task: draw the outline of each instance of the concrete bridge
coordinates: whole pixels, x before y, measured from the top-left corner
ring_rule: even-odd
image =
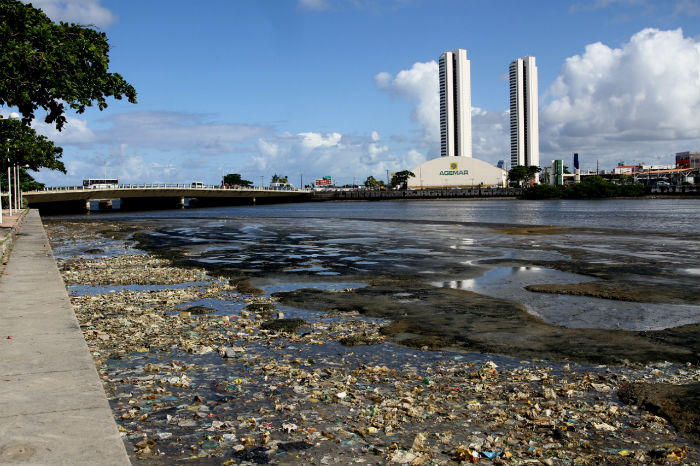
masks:
[[[86,212],[90,210],[90,201],[99,201],[102,205],[111,205],[111,200],[120,199],[120,210],[138,210],[184,208],[185,198],[189,198],[191,206],[203,206],[246,205],[271,203],[294,202],[307,200],[312,196],[309,190],[289,189],[279,189],[252,187],[244,188],[224,188],[217,186],[192,187],[188,185],[147,184],[143,185],[120,185],[116,187],[99,188],[79,187],[48,188],[38,191],[29,191],[21,194],[29,207],[41,209],[42,213],[53,213]]]
[[[254,187],[248,188],[224,188],[216,186],[193,187],[189,185],[147,184],[145,185],[120,185],[116,187],[102,188],[76,187],[46,188],[40,191],[29,191],[22,194],[29,207],[40,209],[42,213],[82,213],[90,211],[90,201],[99,201],[101,208],[111,208],[111,201],[119,199],[121,211],[161,209],[185,208],[185,198],[189,199],[189,207],[198,207],[267,204],[275,203],[319,201],[427,199],[516,197],[522,194],[522,188],[487,188],[408,190],[377,190],[340,188],[317,191],[294,189],[282,189]]]

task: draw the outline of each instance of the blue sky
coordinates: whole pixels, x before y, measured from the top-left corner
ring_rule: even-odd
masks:
[[[570,165],[573,152],[579,152],[583,168],[611,168],[619,162],[672,163],[674,151],[700,150],[700,5],[692,0],[425,0],[184,1],[180,0],[42,0],[34,3],[53,19],[92,24],[107,33],[111,46],[111,70],[120,73],[138,90],[138,105],[111,100],[108,109],[71,116],[69,126],[59,134],[37,121],[36,128],[63,146],[68,175],[41,171],[36,178],[50,185],[79,184],[83,178],[107,175],[123,182],[219,183],[222,173],[239,173],[258,184],[275,174],[288,175],[294,185],[330,174],[341,183],[361,182],[369,175],[386,178],[386,171],[410,169],[439,155],[437,60],[441,52],[464,47],[471,62],[474,156],[491,163],[509,159],[507,68],[512,58],[535,55],[539,72],[541,163],[561,157]]]

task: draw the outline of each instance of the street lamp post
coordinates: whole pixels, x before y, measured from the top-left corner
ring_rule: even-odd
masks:
[[[12,188],[11,169],[9,156],[7,160],[8,164],[7,182],[8,192],[8,197],[9,215],[11,216],[13,215],[12,200]]]
[[[21,203],[22,205],[19,186],[19,173],[20,167],[16,163],[15,168],[15,201],[16,203],[15,206],[18,213],[21,208]]]
[[[9,215],[12,216],[12,191],[10,162],[9,153],[10,152],[9,145],[9,137],[8,140],[8,152],[7,156],[8,168],[7,187],[8,195],[8,207]],[[10,119],[18,120],[20,116],[17,112],[11,112],[9,116]],[[0,223],[2,223],[2,208],[1,195],[0,198]]]
[[[18,197],[20,200],[20,207],[22,207],[23,201],[23,192],[21,186],[21,184],[19,184],[19,169],[23,168],[25,171],[25,174],[29,168],[29,165],[25,164],[24,167],[19,167],[18,165],[18,178],[17,176],[18,182],[18,191],[19,195]]]

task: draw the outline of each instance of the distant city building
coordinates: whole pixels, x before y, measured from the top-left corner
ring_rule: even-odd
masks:
[[[509,67],[510,97],[510,125],[511,147],[511,166],[539,166],[539,139],[538,116],[538,79],[535,57],[528,56],[514,60]]]
[[[552,160],[551,163],[549,173],[550,177],[549,180],[549,184],[554,185],[563,185],[563,177],[564,173],[563,166],[563,160]]]
[[[439,69],[440,89],[441,156],[423,163],[412,170],[415,176],[408,179],[407,184],[409,189],[477,188],[506,187],[507,173],[503,168],[505,162],[500,160],[497,167],[472,156],[471,118],[470,64],[467,58],[466,50],[459,49],[444,53],[440,57]]]
[[[473,188],[506,187],[507,172],[502,169],[474,157],[438,157],[422,164],[412,170],[415,176],[408,179],[407,186],[411,189],[462,188]]]
[[[439,59],[440,103],[441,147],[441,156],[457,156],[472,157],[471,115],[470,63],[465,49],[457,49],[450,52],[444,52]]]
[[[676,162],[676,168],[700,168],[700,152],[691,152],[688,151],[684,152],[680,152],[675,154]]]
[[[641,165],[625,165],[625,161],[620,161],[617,165],[613,170],[613,174],[631,174],[641,172]]]
[[[630,175],[643,174],[652,171],[665,171],[674,170],[678,167],[674,164],[656,165],[647,165],[643,164],[631,165],[627,165],[623,162],[619,162],[617,167],[613,168],[613,174],[623,174]]]

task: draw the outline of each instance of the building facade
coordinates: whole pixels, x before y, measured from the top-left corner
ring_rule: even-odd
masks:
[[[528,56],[514,60],[509,67],[510,97],[510,125],[511,147],[511,166],[539,166],[539,136],[538,113],[538,77],[535,57]]]
[[[465,49],[457,49],[450,52],[444,52],[439,58],[440,104],[441,145],[441,156],[457,156],[472,157],[471,114],[470,63]]]
[[[551,163],[549,173],[549,184],[552,185],[560,186],[564,184],[563,160],[552,160]]]
[[[680,152],[675,154],[676,162],[676,168],[691,168],[695,169],[700,168],[700,152],[693,152],[688,151],[684,152]]]
[[[422,164],[412,170],[415,176],[408,179],[407,186],[411,189],[437,189],[491,187],[506,187],[507,171],[473,157],[438,157]]]

